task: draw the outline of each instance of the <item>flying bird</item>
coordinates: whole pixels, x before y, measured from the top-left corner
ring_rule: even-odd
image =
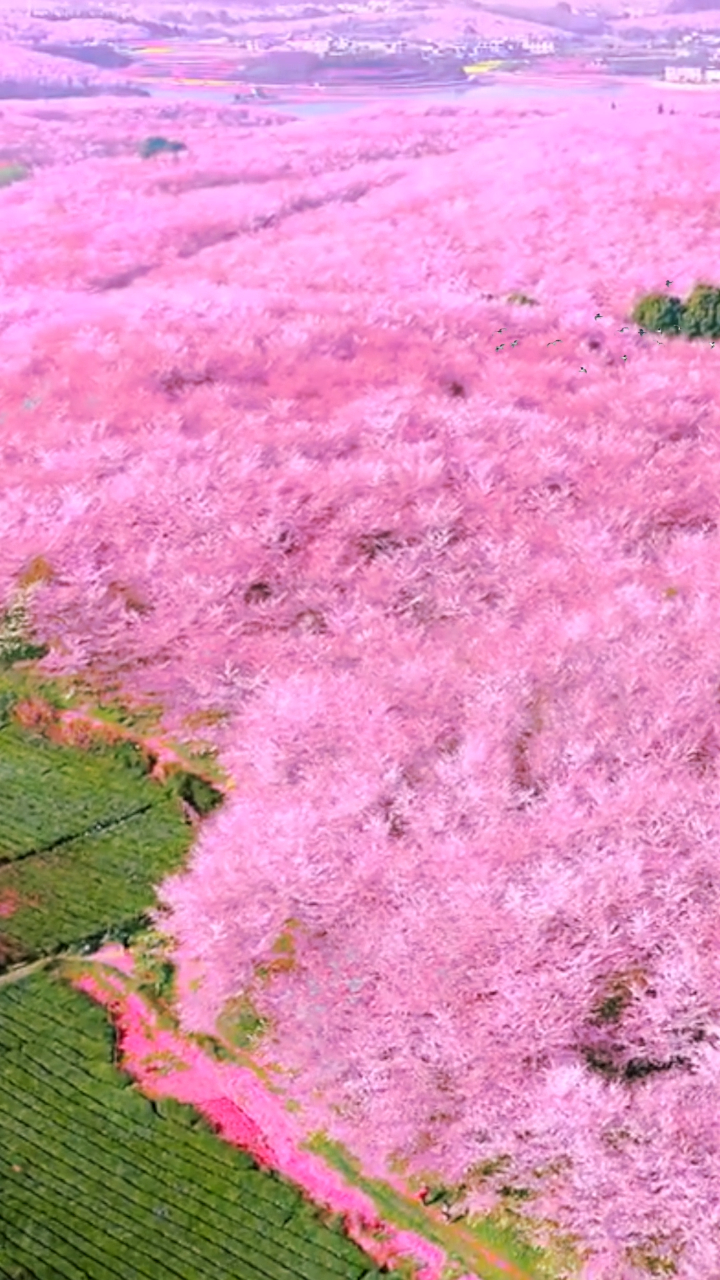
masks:
[[[505,344],[504,343],[497,346],[496,347],[496,352],[502,349],[502,348]]]
[[[597,313],[594,318],[597,319],[602,317],[600,313]]]
[[[519,340],[515,339],[511,344],[511,346],[516,346]]]
[[[624,332],[629,327],[625,326],[619,330],[620,333]]]
[[[548,346],[553,345],[558,342],[560,342],[563,340],[558,339],[548,343],[546,345]]]
[[[580,369],[580,371],[587,372],[587,370],[585,367],[581,366]]]
[[[672,280],[666,280],[666,287],[669,287],[673,282]]]

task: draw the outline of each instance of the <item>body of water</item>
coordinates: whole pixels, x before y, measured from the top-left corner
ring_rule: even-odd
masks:
[[[517,101],[526,98],[561,98],[569,101],[596,96],[619,100],[629,81],[599,78],[573,81],[489,77],[485,79],[430,89],[411,89],[386,93],[379,84],[376,94],[369,87],[362,91],[342,90],[334,97],[331,91],[311,98],[312,88],[299,86],[295,92],[287,87],[268,91],[273,97],[233,101],[237,86],[218,86],[148,85],[152,99],[175,103],[211,103],[255,108],[259,112],[265,111],[304,119],[362,111],[383,104],[391,114],[395,106],[445,104],[480,106],[485,102]]]

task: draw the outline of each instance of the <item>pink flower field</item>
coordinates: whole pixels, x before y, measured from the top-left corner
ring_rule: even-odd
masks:
[[[720,588],[720,345],[639,332],[629,316],[639,295],[655,290],[683,296],[700,280],[720,285],[720,94],[682,94],[674,115],[656,113],[657,93],[639,88],[618,100],[546,96],[499,107],[490,94],[470,107],[381,107],[313,125],[198,108],[164,117],[154,104],[64,102],[47,122],[29,105],[2,104],[2,136],[31,175],[1,190],[0,585],[5,598],[31,556],[45,556],[55,573],[32,597],[36,635],[52,647],[41,668],[119,685],[131,696],[162,704],[166,734],[209,742],[233,782],[225,805],[202,826],[188,869],[159,886],[158,925],[173,939],[183,1030],[213,1034],[249,998],[266,1028],[253,1056],[276,1073],[299,1135],[343,1143],[369,1178],[459,1187],[457,1207],[479,1216],[512,1191],[540,1235],[576,1240],[578,1280],[631,1280],[654,1273],[699,1280],[720,1276],[720,931],[719,924]],[[140,160],[137,142],[156,133],[187,143],[179,156]]]

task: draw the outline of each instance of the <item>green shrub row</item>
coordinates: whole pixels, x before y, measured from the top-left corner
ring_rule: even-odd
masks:
[[[3,794],[2,837],[0,841],[0,864],[50,850],[119,822],[160,802],[165,794],[162,788],[140,772],[141,760],[136,763],[131,752],[127,751],[127,765],[119,752],[90,753],[53,743],[10,722],[0,728],[0,784]]]
[[[207,787],[196,797],[188,773],[178,773],[164,786],[149,777],[150,760],[131,742],[93,744],[91,749],[82,750],[50,741],[39,732],[21,727],[12,720],[13,677],[5,671],[0,686],[8,704],[0,721],[0,790],[4,798],[0,836],[0,971],[72,947],[82,950],[104,940],[129,938],[146,923],[147,914],[155,902],[155,885],[184,862],[192,841],[192,830],[185,819],[178,795],[207,809],[218,793]]]
[[[0,895],[11,913],[0,919],[0,969],[69,949],[82,949],[92,942],[117,936],[118,930],[139,928],[155,902],[155,885],[182,865],[193,836],[170,796],[140,811],[51,849],[4,864],[0,869]]]

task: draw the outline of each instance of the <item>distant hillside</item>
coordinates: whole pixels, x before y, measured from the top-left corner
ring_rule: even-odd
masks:
[[[605,33],[610,29],[605,18],[599,15],[589,15],[573,12],[568,4],[559,3],[551,7],[543,8],[519,7],[501,5],[483,6],[485,12],[534,23],[539,23],[575,34],[592,35]]]
[[[678,13],[690,13],[709,10],[716,10],[720,9],[720,0],[672,0],[665,12],[671,14]]]
[[[146,96],[146,92],[135,85],[119,81],[112,69],[88,64],[85,60],[83,66],[78,65],[77,57],[69,55],[58,46],[52,54],[42,50],[24,48],[10,41],[0,39],[0,64],[3,74],[0,84],[0,99],[30,99],[46,97],[89,96],[107,93],[136,96]]]
[[[117,51],[108,44],[69,45],[63,44],[49,44],[36,45],[37,52],[72,59],[106,69],[119,68],[125,68],[133,64],[134,59]]]

